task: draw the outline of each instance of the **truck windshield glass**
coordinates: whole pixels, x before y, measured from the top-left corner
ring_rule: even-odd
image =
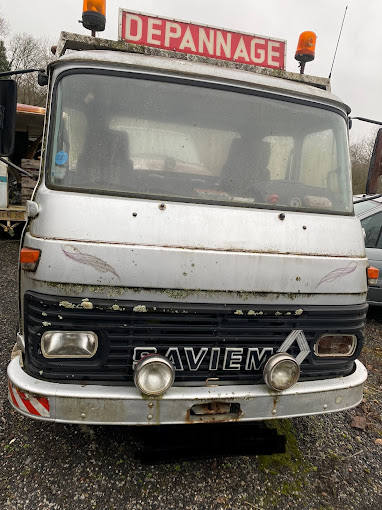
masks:
[[[259,207],[350,213],[352,208],[346,122],[342,116],[332,111],[297,103],[228,90],[146,79],[110,74],[78,73],[65,76],[59,81],[55,95],[56,109],[47,162],[47,186],[96,193],[108,193],[160,199],[169,199]]]

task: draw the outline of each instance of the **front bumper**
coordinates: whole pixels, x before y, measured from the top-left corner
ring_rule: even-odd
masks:
[[[163,396],[155,398],[143,396],[136,387],[126,386],[66,384],[42,381],[26,374],[20,365],[20,359],[18,355],[8,366],[9,392],[9,400],[12,406],[23,415],[43,420],[67,423],[130,425],[173,424],[204,422],[231,421],[253,421],[278,418],[285,418],[333,412],[349,409],[359,404],[362,399],[364,383],[367,377],[367,371],[360,361],[355,361],[355,371],[349,376],[317,381],[300,382],[288,390],[281,392],[272,391],[265,385],[244,385],[209,387],[172,387]],[[214,409],[219,409],[220,404],[233,404],[237,412],[204,414],[194,414],[190,411],[193,406],[204,404],[213,404]]]

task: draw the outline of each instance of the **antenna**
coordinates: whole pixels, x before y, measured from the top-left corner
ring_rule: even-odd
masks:
[[[329,79],[331,78],[333,68],[337,52],[339,43],[341,37],[342,31],[344,24],[345,19],[348,7],[348,4],[345,9],[345,10],[342,22],[338,39],[334,55],[331,68],[330,70]]]

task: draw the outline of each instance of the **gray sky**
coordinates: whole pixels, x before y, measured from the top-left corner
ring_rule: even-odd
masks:
[[[332,76],[332,91],[352,108],[352,115],[367,117],[382,121],[382,102],[379,96],[382,92],[382,32],[381,28],[382,12],[382,0],[318,0],[308,2],[304,0],[185,0],[106,0],[107,10],[106,30],[100,37],[118,39],[118,7],[156,15],[197,22],[214,26],[287,40],[287,70],[297,72],[298,68],[294,55],[299,35],[302,31],[313,30],[317,35],[316,59],[306,65],[306,74],[328,77],[345,8],[348,4],[348,10]],[[89,34],[78,22],[82,13],[83,0],[0,0],[0,15],[8,22],[11,33],[27,32],[57,42],[60,30]],[[367,135],[374,129],[355,120],[351,134],[351,138]]]

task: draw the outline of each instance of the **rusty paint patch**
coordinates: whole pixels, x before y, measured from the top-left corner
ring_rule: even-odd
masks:
[[[215,377],[210,377],[212,378],[207,378],[205,382],[206,386],[209,387],[218,387],[218,384],[212,384],[209,382],[214,381],[219,381],[219,378]]]
[[[199,404],[195,404],[192,408],[187,410],[185,418],[185,423],[205,423],[228,422],[238,421],[241,417],[243,412],[240,406],[236,411],[232,407],[232,403],[226,402],[208,402],[210,403]]]
[[[273,399],[273,405],[272,412],[273,416],[275,413],[276,415],[277,409],[276,410],[278,402],[279,401],[279,397],[277,396],[276,395]]]
[[[193,412],[197,415],[207,415],[222,414],[226,414],[230,412],[231,403],[222,402],[212,402],[205,404],[196,404],[191,408]]]

